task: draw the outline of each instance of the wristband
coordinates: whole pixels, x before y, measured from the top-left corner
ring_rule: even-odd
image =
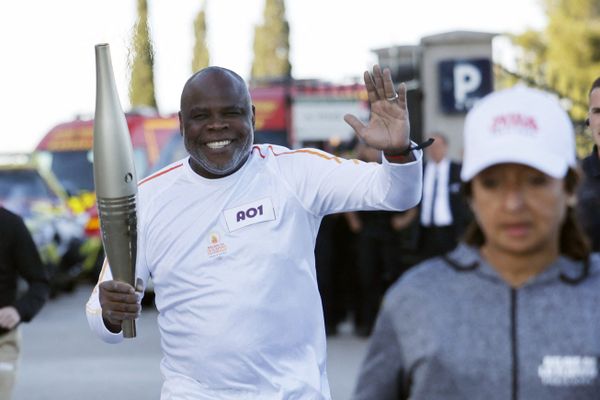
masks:
[[[391,158],[392,159],[396,157],[405,157],[409,155],[413,150],[420,150],[425,148],[429,146],[434,143],[434,138],[430,138],[424,142],[414,145],[412,143],[404,150],[400,152],[391,154],[384,152],[385,157],[389,159]]]

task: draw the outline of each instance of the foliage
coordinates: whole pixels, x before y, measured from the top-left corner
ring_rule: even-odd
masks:
[[[192,69],[192,73],[209,66],[209,53],[206,41],[206,17],[205,19],[206,1],[203,7],[197,15],[194,21],[194,36],[195,40],[193,50]]]
[[[576,119],[583,119],[587,113],[588,93],[590,85],[600,72],[600,3],[596,0],[545,0],[548,17],[548,25],[546,32],[548,46],[546,56],[547,64],[545,72],[547,82],[558,91],[567,95],[574,103],[571,115]]]
[[[254,58],[252,66],[251,77],[256,80],[278,78],[286,78],[291,77],[291,65],[289,59],[289,25],[285,17],[285,7],[284,0],[266,0],[263,17],[264,19],[263,24],[255,27],[254,48]]]
[[[133,30],[132,45],[129,56],[131,76],[129,90],[130,103],[132,108],[141,107],[148,107],[157,108],[154,87],[154,74],[153,70],[154,58],[153,46],[151,42],[148,21],[148,13],[147,0],[137,0],[138,18]]]
[[[513,37],[513,42],[521,51],[517,67],[517,74],[528,83],[551,91],[560,95],[568,106],[571,117],[575,122],[579,132],[585,131],[583,124],[588,108],[588,95],[591,84],[600,74],[600,2],[596,0],[543,0],[544,9],[548,19],[547,27],[541,32],[530,30]],[[583,136],[577,138],[580,154],[585,154],[591,147],[591,140]]]

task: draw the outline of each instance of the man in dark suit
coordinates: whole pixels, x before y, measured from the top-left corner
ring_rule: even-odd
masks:
[[[419,210],[419,241],[418,252],[421,260],[437,256],[446,253],[455,247],[459,238],[467,224],[469,217],[468,209],[464,198],[461,193],[461,185],[460,176],[461,164],[450,160],[447,156],[448,150],[448,140],[446,136],[440,133],[436,133],[430,136],[436,141],[426,149],[427,159],[424,168],[423,195]]]
[[[584,173],[584,178],[578,192],[578,206],[577,208],[579,219],[591,242],[592,250],[596,252],[600,252],[600,76],[593,83],[589,92],[589,106],[588,117],[585,122],[590,129],[595,144],[594,145],[591,154],[582,160],[581,166]]]

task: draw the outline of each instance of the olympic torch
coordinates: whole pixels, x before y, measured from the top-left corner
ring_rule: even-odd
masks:
[[[94,122],[93,147],[93,164],[95,188],[104,248],[114,279],[135,286],[135,272],[137,241],[137,225],[136,206],[137,180],[129,131],[125,117],[121,107],[113,73],[109,45],[99,43],[95,46],[96,64],[96,104]],[[124,338],[132,338],[136,336],[135,320],[125,320],[122,325]]]

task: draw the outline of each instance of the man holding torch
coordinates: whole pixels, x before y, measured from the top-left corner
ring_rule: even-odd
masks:
[[[163,355],[161,370],[165,380],[160,399],[330,399],[326,367],[326,343],[322,309],[317,286],[314,259],[314,246],[320,222],[324,215],[353,210],[404,210],[414,207],[420,201],[422,172],[420,147],[410,141],[405,86],[401,84],[396,94],[389,70],[376,66],[364,74],[372,115],[366,126],[353,115],[344,118],[368,145],[383,151],[383,164],[345,160],[315,149],[292,150],[276,145],[253,145],[255,113],[246,84],[238,74],[224,68],[209,67],[196,73],[186,82],[181,95],[180,125],[188,157],[141,181],[139,187],[136,276],[144,283],[149,277],[153,279]],[[136,319],[140,312],[140,297],[130,284],[114,280],[106,265],[86,307],[91,329],[105,341],[114,343],[122,341],[121,322]]]

